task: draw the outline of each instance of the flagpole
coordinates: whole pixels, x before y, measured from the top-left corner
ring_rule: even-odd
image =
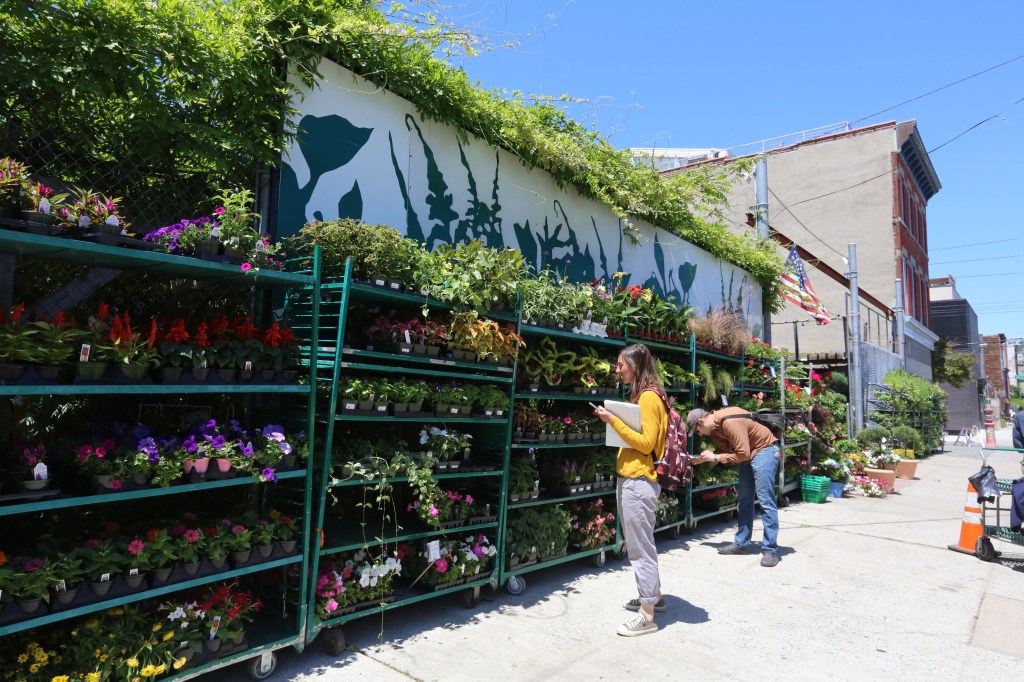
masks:
[[[757,238],[762,241],[769,240],[769,218],[768,213],[769,205],[766,155],[762,155],[758,160],[755,167],[756,191],[755,199],[756,203],[755,213]],[[762,305],[763,328],[762,335],[767,337],[763,339],[767,344],[772,344],[771,331],[771,313],[766,307]]]
[[[850,316],[850,327],[852,334],[852,348],[848,359],[849,375],[850,400],[854,413],[854,435],[864,428],[861,356],[861,338],[856,243],[848,243],[848,256],[850,271],[848,275],[850,286],[851,305]]]

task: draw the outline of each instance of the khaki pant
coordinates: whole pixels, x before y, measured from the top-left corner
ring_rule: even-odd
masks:
[[[643,477],[634,479],[619,477],[617,481],[616,495],[617,505],[622,531],[624,532],[628,558],[634,571],[641,604],[650,605],[657,603],[660,590],[660,582],[657,555],[653,532],[655,520],[656,502],[660,492],[660,485]]]

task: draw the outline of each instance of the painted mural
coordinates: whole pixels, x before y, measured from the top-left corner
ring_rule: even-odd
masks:
[[[434,249],[439,244],[479,240],[488,246],[518,248],[537,269],[550,268],[575,281],[607,280],[616,272],[627,272],[626,282],[641,284],[703,312],[723,307],[743,314],[756,335],[761,335],[761,290],[752,276],[667,232],[640,222],[640,243],[634,244],[623,237],[618,218],[608,208],[584,197],[571,188],[560,189],[548,173],[528,167],[510,153],[473,138],[462,142],[453,128],[420,118],[412,104],[330,62],[320,68],[325,78],[299,102],[299,138],[283,158],[278,216],[279,236],[294,234],[309,219],[355,218],[371,224],[386,224]]]

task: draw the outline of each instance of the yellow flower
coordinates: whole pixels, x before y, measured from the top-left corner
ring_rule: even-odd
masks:
[[[115,616],[123,615],[125,610],[121,607],[116,607],[111,609],[106,612],[110,615]]]
[[[163,636],[162,641],[166,642],[170,640],[174,635],[173,631],[169,631]]]
[[[57,675],[59,676],[54,676],[51,681],[52,682],[69,682],[69,677],[66,675]]]
[[[18,656],[17,661],[20,665],[21,664],[27,663],[28,659],[29,658],[27,653],[23,653]]]
[[[40,667],[38,663],[33,663],[29,668],[30,672],[32,673],[36,673],[39,671]]]
[[[91,672],[86,674],[85,678],[85,682],[100,682],[100,677],[98,672]]]
[[[141,669],[140,674],[144,677],[150,677],[156,674],[155,670],[155,666],[151,664],[147,664],[146,666]]]
[[[126,661],[126,665],[130,668],[135,668],[139,666],[139,662],[138,659],[133,657],[134,658],[130,658]]]
[[[70,634],[71,634],[72,637],[77,637],[79,632],[77,628],[75,629],[73,629]]]
[[[85,627],[92,629],[97,628],[99,624],[99,620],[95,618],[85,621]]]
[[[181,657],[173,662],[173,667],[176,671],[181,668],[185,665],[186,661],[185,657]]]
[[[157,623],[152,626],[152,632],[158,632],[161,628],[161,623]]]

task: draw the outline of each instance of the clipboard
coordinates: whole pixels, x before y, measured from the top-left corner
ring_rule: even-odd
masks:
[[[642,432],[640,405],[627,402],[604,400],[604,407],[614,415],[618,417],[630,428],[637,432]],[[614,429],[610,424],[606,424],[606,446],[613,447],[630,447]]]

